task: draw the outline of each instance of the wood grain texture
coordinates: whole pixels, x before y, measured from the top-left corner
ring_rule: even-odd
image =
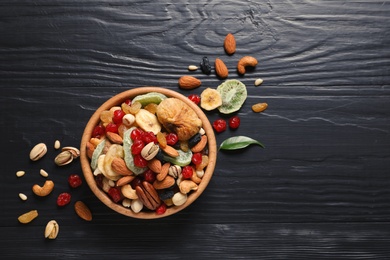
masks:
[[[390,41],[388,17],[390,10],[390,1],[220,1],[72,1],[7,1],[0,2],[0,108],[2,115],[0,122],[1,144],[3,150],[0,210],[0,250],[5,258],[87,258],[150,259],[158,257],[169,259],[197,258],[246,259],[389,259],[390,178]],[[78,146],[85,124],[96,108],[113,95],[131,88],[148,85],[165,87],[185,94],[200,93],[206,87],[216,87],[222,82],[213,74],[208,76],[198,71],[191,73],[202,80],[202,87],[192,91],[180,90],[177,85],[178,77],[188,74],[187,65],[198,64],[203,56],[223,59],[229,70],[229,78],[239,79],[248,86],[248,99],[238,113],[242,126],[236,131],[229,130],[216,136],[218,144],[231,135],[246,135],[265,143],[265,150],[255,146],[237,152],[219,152],[216,170],[207,190],[195,203],[179,214],[155,221],[141,221],[116,214],[97,200],[86,185],[74,190],[69,188],[66,179],[70,173],[81,173],[79,161],[61,169],[52,163],[57,152],[52,148],[57,138],[64,145]],[[83,200],[93,211],[93,222],[87,223],[78,218],[71,207],[57,208],[55,204],[56,196],[62,191],[70,191],[74,200]],[[42,167],[57,184],[54,193],[46,198],[33,197],[31,185],[45,181],[38,173]],[[241,78],[235,71],[238,58],[250,54],[259,60],[259,65]],[[27,158],[30,150],[38,142],[46,142],[50,150],[43,160],[33,163]],[[60,233],[56,241],[45,241],[43,237],[44,227],[50,219],[56,219],[60,226]],[[225,54],[222,46],[224,37],[231,31],[237,40],[237,52],[230,57]],[[25,227],[17,222],[17,216],[31,209],[37,209],[41,216]],[[254,114],[250,106],[258,102],[267,102],[270,106],[264,113]],[[207,112],[210,122],[222,116],[216,112]],[[16,170],[24,170],[28,173],[20,179],[15,177]],[[253,84],[256,78],[264,78],[264,83],[257,88]],[[18,197],[20,191],[30,197],[23,203]]]

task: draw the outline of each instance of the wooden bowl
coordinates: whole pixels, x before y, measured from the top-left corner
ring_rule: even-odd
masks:
[[[201,109],[186,97],[180,93],[167,89],[159,87],[140,87],[117,94],[102,104],[91,117],[84,130],[82,137],[80,151],[81,152],[80,159],[82,170],[86,181],[92,191],[106,206],[119,213],[130,217],[142,219],[152,219],[164,217],[174,214],[184,209],[194,202],[203,192],[206,188],[213,174],[216,164],[217,150],[216,141],[213,129],[208,119]],[[139,213],[135,213],[129,208],[124,207],[120,204],[114,203],[103,190],[98,187],[93,174],[90,164],[90,160],[87,155],[86,146],[87,142],[91,139],[91,134],[96,125],[98,125],[100,121],[100,113],[105,110],[107,110],[114,106],[118,106],[127,99],[135,97],[137,95],[149,93],[150,92],[158,92],[170,97],[174,97],[183,101],[193,109],[201,120],[208,139],[208,149],[209,163],[205,170],[205,173],[197,190],[190,193],[186,202],[180,206],[174,206],[168,207],[165,213],[160,215],[152,211],[147,211],[143,210]]]

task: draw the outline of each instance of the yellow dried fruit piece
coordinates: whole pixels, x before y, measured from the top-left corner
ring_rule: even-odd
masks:
[[[162,147],[160,148],[165,148],[167,145],[166,137],[164,133],[160,132],[158,132],[156,136],[157,138],[157,140],[159,144]]]
[[[268,105],[267,103],[256,103],[258,104],[254,104],[252,107],[252,110],[257,113],[259,113],[267,109]]]
[[[112,121],[112,114],[109,110],[105,110],[101,112],[100,116],[100,120],[104,123],[108,123]]]
[[[157,106],[159,106],[155,103],[150,103],[143,108],[153,114],[155,114],[157,110]]]
[[[121,107],[125,114],[130,114],[131,108],[131,106],[125,103],[123,103],[122,102]]]
[[[129,112],[134,115],[138,113],[140,110],[142,106],[142,104],[141,103],[136,101],[137,102],[133,102],[130,107],[130,111]]]
[[[36,210],[32,210],[28,212],[23,214],[18,217],[18,221],[23,224],[25,224],[29,223],[37,217],[38,217],[38,211]]]

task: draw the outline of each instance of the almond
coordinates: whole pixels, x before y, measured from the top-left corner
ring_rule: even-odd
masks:
[[[123,142],[123,138],[118,134],[111,132],[107,132],[106,135],[107,137],[112,143],[117,144],[122,144]]]
[[[175,183],[175,179],[172,176],[168,175],[161,181],[157,180],[157,179],[153,182],[153,186],[156,190],[160,190],[172,187]]]
[[[180,88],[184,89],[188,89],[188,90],[196,88],[200,86],[201,85],[201,81],[198,79],[192,76],[183,76],[179,79],[178,83]]]
[[[155,159],[150,160],[148,163],[148,168],[152,170],[155,173],[160,173],[162,165],[160,160],[153,158]]]
[[[236,49],[236,41],[234,36],[232,36],[234,35],[230,33],[226,35],[224,42],[224,46],[225,52],[229,55],[231,55],[235,53]]]
[[[127,168],[125,161],[121,158],[117,157],[115,157],[111,163],[111,167],[114,172],[121,175],[125,176],[126,175],[133,175],[133,172]]]
[[[126,175],[128,176],[124,176],[117,180],[119,181],[116,182],[116,186],[120,187],[130,183],[135,177],[134,175]]]
[[[221,78],[222,79],[224,79],[228,77],[228,70],[225,64],[221,59],[217,58],[216,57],[215,64],[215,69],[217,76]]]
[[[206,135],[202,135],[201,139],[196,145],[191,148],[191,150],[193,153],[197,153],[202,151],[205,147],[207,143],[207,137]]]
[[[157,174],[156,179],[157,177],[157,180],[161,181],[168,175],[169,169],[171,165],[169,162],[165,162],[161,168],[161,171]]]
[[[168,155],[172,157],[178,157],[179,155],[178,151],[174,148],[171,146],[167,145],[167,146],[161,149]]]
[[[90,210],[85,203],[81,201],[77,201],[74,205],[74,208],[77,215],[81,218],[87,221],[91,221],[92,219],[92,214]]]

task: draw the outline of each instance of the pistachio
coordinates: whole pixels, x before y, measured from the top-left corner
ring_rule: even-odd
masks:
[[[181,174],[182,170],[182,168],[178,165],[171,165],[168,171],[168,174],[174,178],[176,179]]]
[[[78,148],[67,146],[69,147],[64,147],[63,146],[62,151],[69,151],[72,155],[74,158],[78,158],[80,155],[80,150]]]
[[[45,233],[44,234],[45,238],[51,239],[55,239],[58,235],[59,231],[59,227],[58,223],[54,220],[50,220],[47,224],[45,229]]]
[[[146,160],[150,160],[154,158],[157,154],[159,150],[159,145],[154,143],[155,142],[151,142],[146,145],[145,146],[141,151],[141,156]]]
[[[30,158],[32,161],[36,161],[43,157],[46,153],[47,152],[47,148],[46,144],[42,143],[38,143],[40,144],[35,145],[30,152]]]
[[[73,156],[72,152],[71,152],[67,150],[63,151],[59,154],[57,156],[54,161],[59,166],[63,166],[68,164],[72,162],[74,157]]]

